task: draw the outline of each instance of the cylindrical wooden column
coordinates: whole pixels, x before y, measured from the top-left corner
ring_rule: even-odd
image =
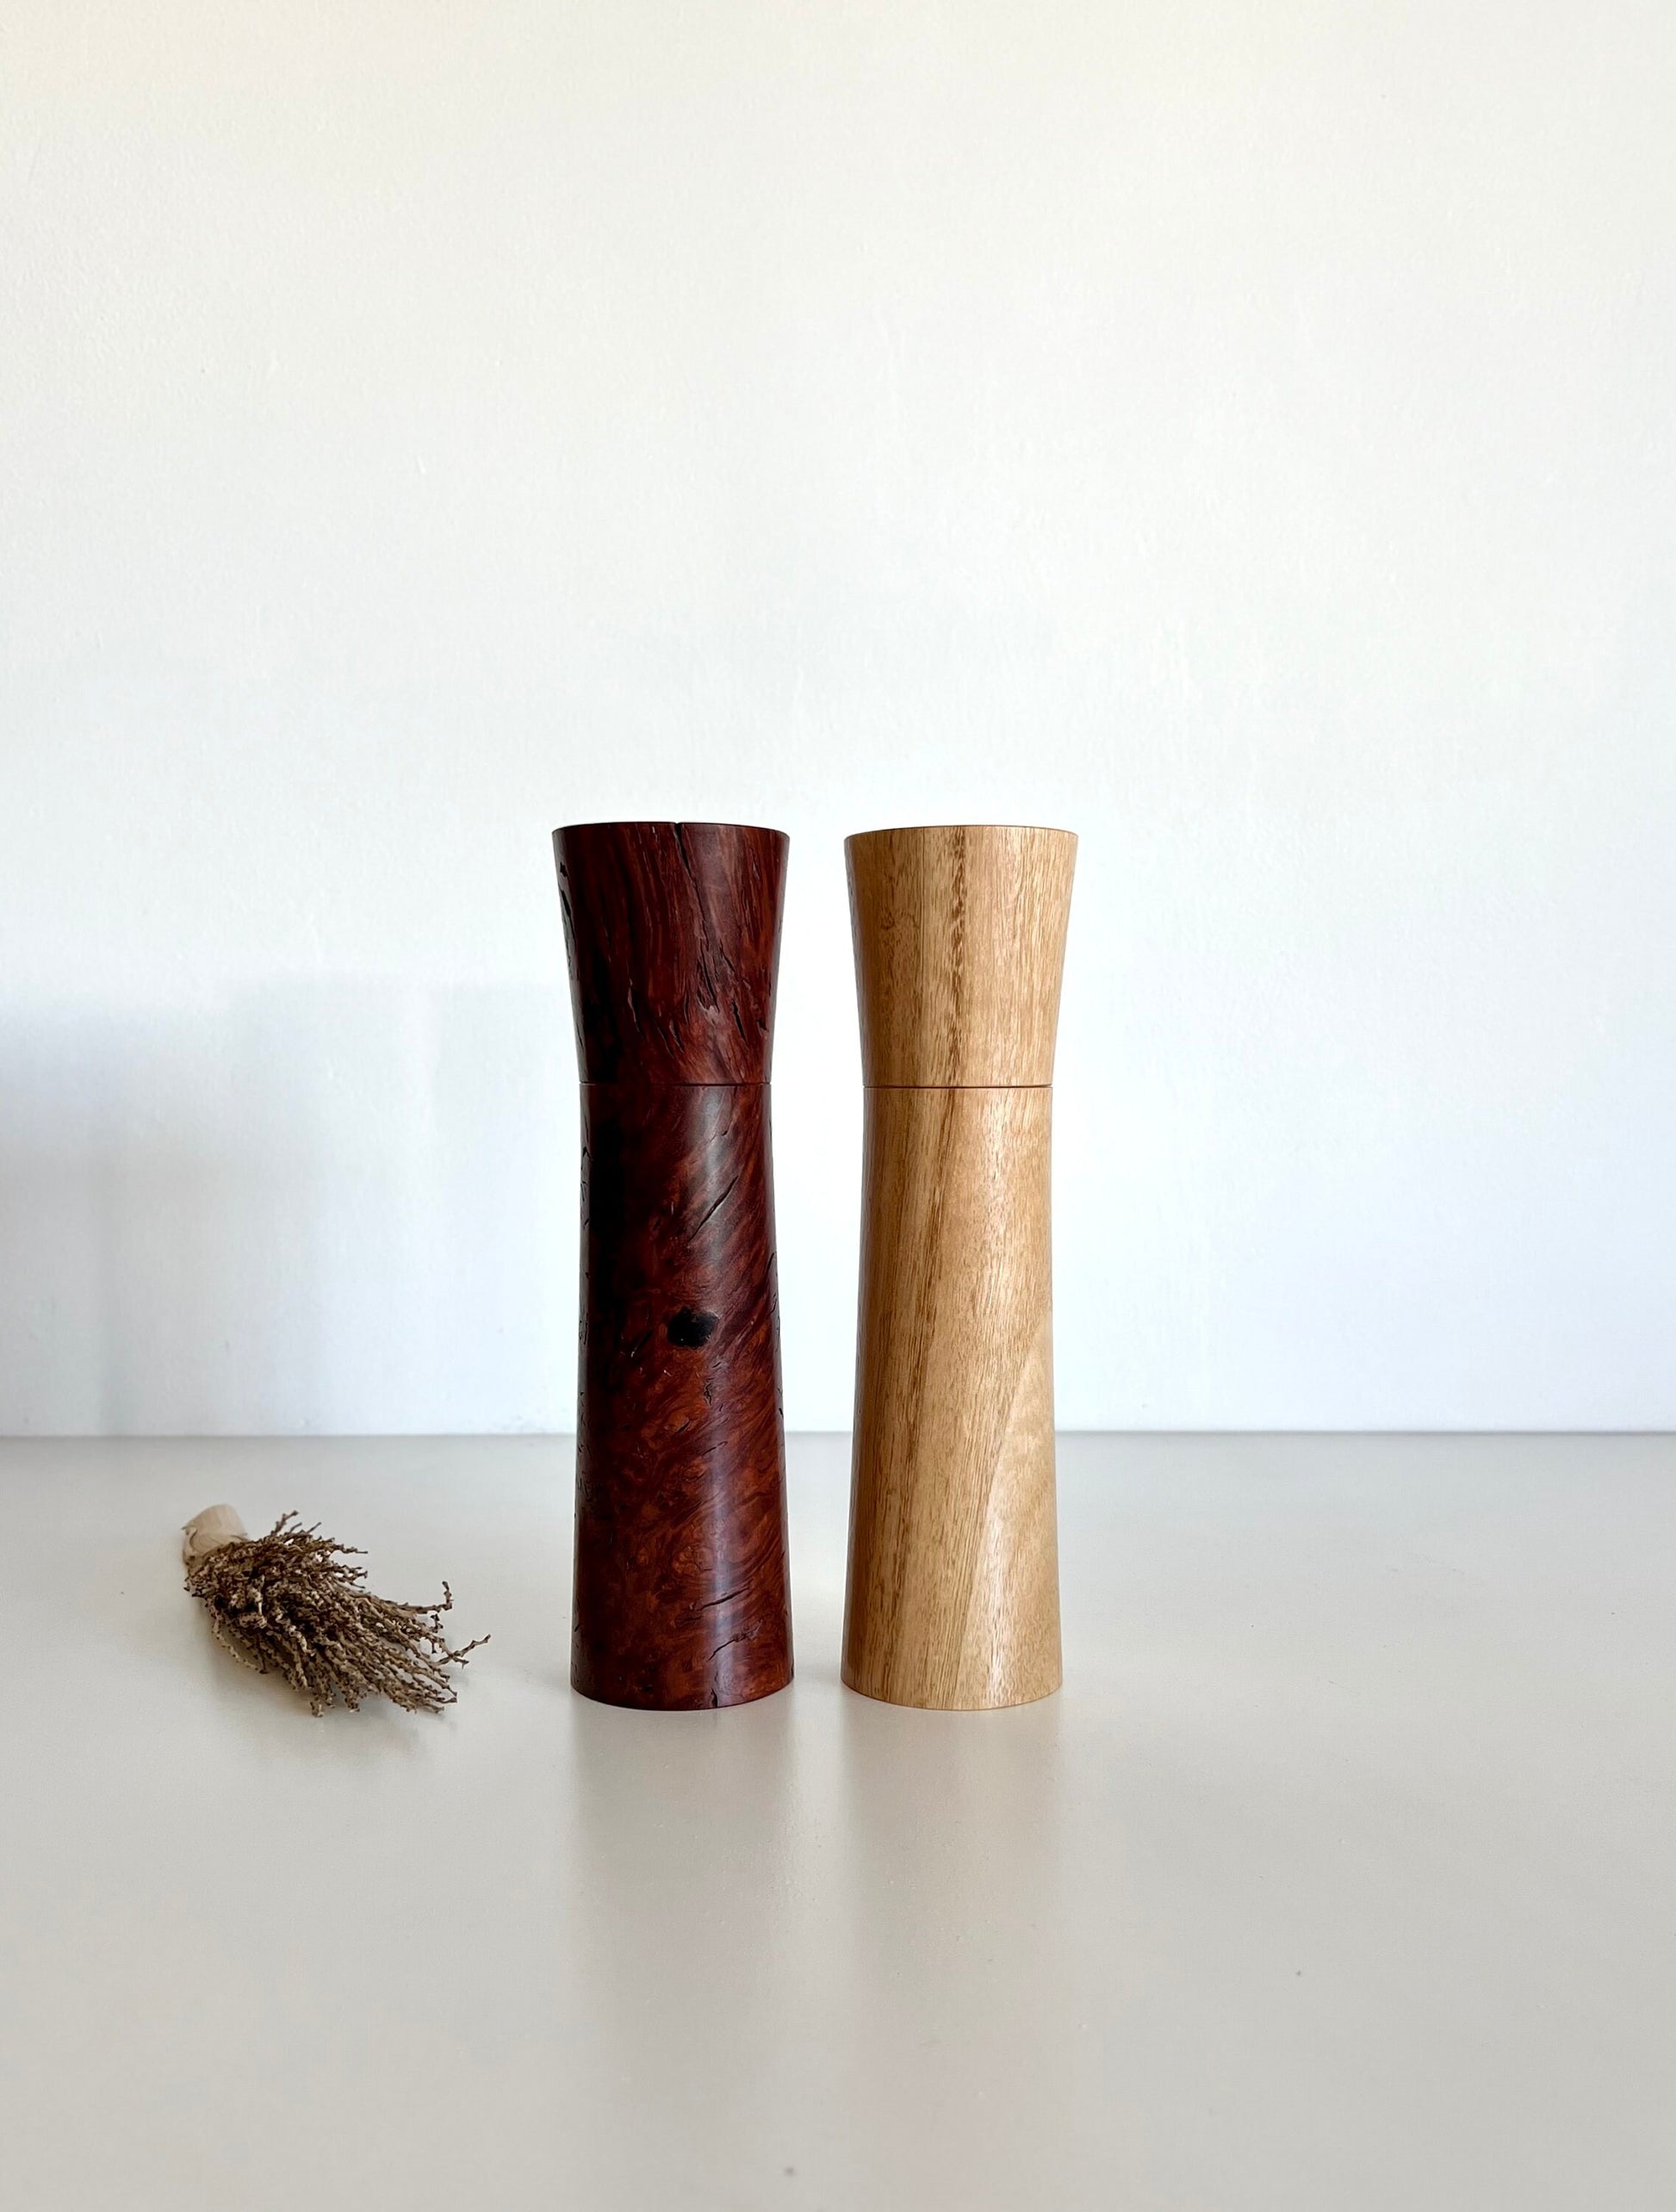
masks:
[[[969,1709],[1011,1706],[1047,1695],[1060,1685],[1051,1330],[1050,1150],[1052,1059],[1077,839],[1065,831],[1009,826],[883,830],[847,842],[866,1089],[863,1238],[844,1681],[869,1696],[918,1707]]]
[[[572,1682],[578,1691],[607,1703],[664,1710],[730,1706],[773,1693],[791,1679],[768,1082],[786,836],[771,830],[727,824],[642,823],[572,826],[554,832],[582,1083],[582,1212],[579,1404]]]

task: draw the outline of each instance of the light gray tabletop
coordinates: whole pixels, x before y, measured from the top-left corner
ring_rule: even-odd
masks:
[[[570,1449],[563,1440],[0,1445],[0,1556],[7,1668],[0,1821],[0,2196],[21,2212],[319,2211],[482,2212],[1136,2208],[1141,2212],[1669,2212],[1676,2188],[1676,1438],[1065,1438],[1060,1463],[1067,1687],[1046,1704],[1001,1715],[942,1717],[871,1706],[838,1685],[847,1444],[801,1438],[792,1452],[798,1680],[786,1694],[734,1712],[651,1717],[588,1706],[566,1683]],[[289,1506],[369,1551],[373,1587],[417,1599],[452,1581],[462,1632],[493,1631],[439,1721],[374,1708],[319,1718],[215,1650],[177,1568],[178,1523],[225,1497],[255,1526]]]

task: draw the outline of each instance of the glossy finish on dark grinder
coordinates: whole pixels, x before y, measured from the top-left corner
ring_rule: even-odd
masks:
[[[642,1708],[687,1709],[739,1704],[782,1688],[792,1675],[767,1082],[787,838],[772,830],[723,824],[643,823],[574,826],[554,832],[582,1082],[582,1258],[573,1686],[593,1699]]]

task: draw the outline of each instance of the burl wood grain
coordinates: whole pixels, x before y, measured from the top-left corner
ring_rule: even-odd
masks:
[[[674,1710],[737,1704],[782,1688],[791,1675],[767,1073],[786,840],[778,832],[730,825],[639,823],[565,829],[555,833],[583,1085],[581,1308],[572,1684],[584,1694],[614,1704]]]
[[[855,1690],[898,1704],[952,1709],[1007,1706],[1050,1694],[1061,1682],[1055,1502],[1051,1308],[1051,1073],[1075,839],[1063,831],[971,828],[883,832],[850,841],[852,907],[866,1067],[863,1243],[844,1679]],[[929,1069],[961,1080],[908,1082],[904,1074]]]
[[[581,1080],[743,1084],[768,1080],[787,840],[777,830],[732,824],[639,823],[577,825],[554,832]]]

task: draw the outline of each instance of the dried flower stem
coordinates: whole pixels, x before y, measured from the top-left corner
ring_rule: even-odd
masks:
[[[325,1538],[288,1512],[267,1535],[222,1542],[189,1566],[185,1587],[207,1606],[216,1637],[239,1661],[261,1673],[278,1673],[306,1698],[317,1715],[336,1702],[355,1709],[364,1697],[382,1694],[407,1711],[436,1712],[456,1698],[446,1670],[489,1639],[481,1637],[458,1649],[450,1648],[440,1621],[453,1602],[448,1584],[438,1606],[411,1606],[376,1596],[364,1588],[364,1569],[349,1563],[363,1553]]]

